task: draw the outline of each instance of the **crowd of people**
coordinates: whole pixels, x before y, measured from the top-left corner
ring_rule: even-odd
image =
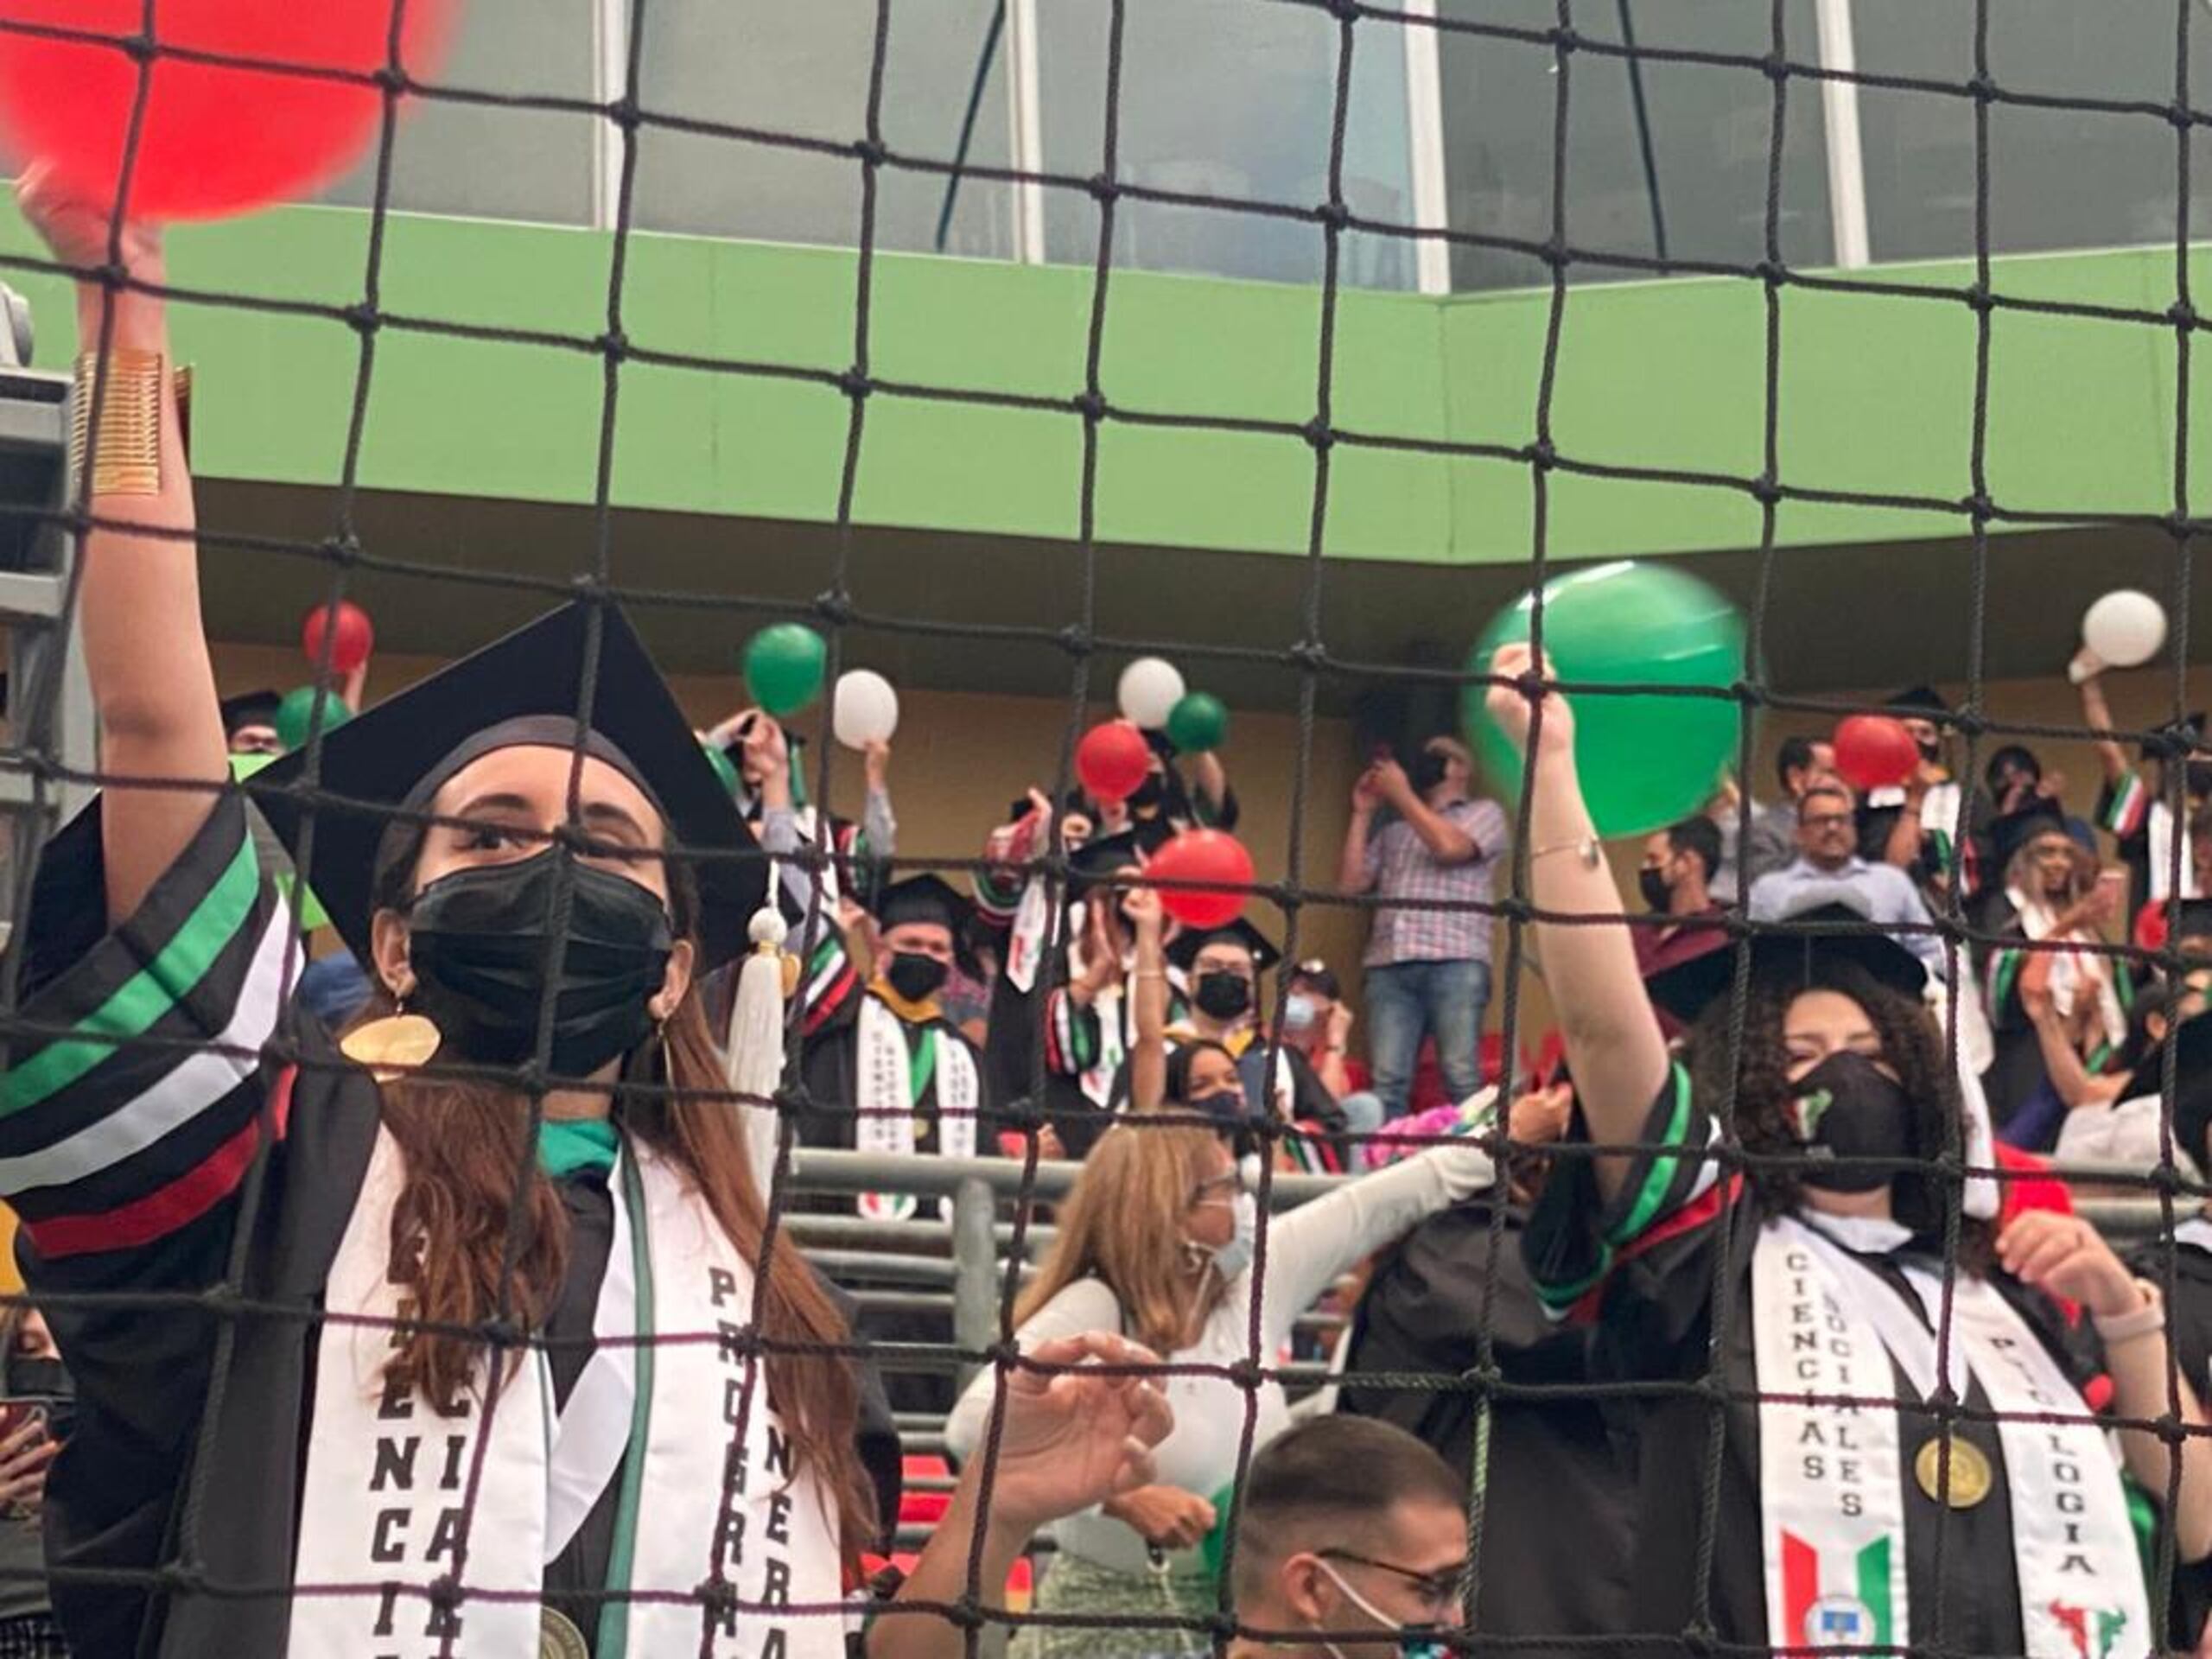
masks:
[[[49,845],[12,940],[23,1015],[0,1085],[0,1175],[29,1293],[0,1331],[1,1655],[458,1653],[944,1656],[966,1651],[963,1608],[1052,1529],[1023,1656],[1200,1654],[1225,1606],[1244,1655],[1442,1652],[1464,1626],[1538,1652],[1599,1643],[2106,1656],[2212,1641],[2212,1221],[2126,1262],[2035,1171],[2044,1155],[2212,1170],[2212,750],[2200,720],[2145,758],[2107,742],[2094,823],[2065,812],[2063,781],[2017,745],[1958,779],[1948,708],[1924,688],[1895,699],[1920,761],[1899,785],[1855,791],[1825,742],[1786,741],[1769,804],[1734,793],[1648,839],[1625,905],[1575,772],[1573,708],[1520,645],[1499,653],[1490,715],[1529,754],[1521,874],[1558,1044],[1545,1063],[1484,1065],[1496,906],[1516,864],[1507,817],[1453,735],[1374,758],[1353,790],[1338,885],[1368,900],[1363,1059],[1338,968],[1295,962],[1253,920],[1182,925],[1143,878],[1168,836],[1241,816],[1224,758],[1154,738],[1147,779],[1122,800],[1031,791],[978,831],[980,868],[957,882],[902,862],[888,745],[869,747],[857,821],[808,800],[801,733],[756,707],[694,730],[617,609],[572,604],[284,754],[263,696],[218,701],[191,550],[195,507],[168,363],[159,243],[30,174],[22,205],[61,257],[90,270],[118,255],[140,287],[84,286],[79,327],[141,465],[91,474],[80,620],[106,774],[124,779]],[[774,1217],[824,1208],[874,1225],[936,1213],[894,1175],[849,1198],[779,1190],[792,1144],[906,1160],[1044,1156],[1081,1163],[1008,1335],[969,1380],[879,1369],[872,1343],[946,1341],[930,1317],[830,1282]],[[925,1547],[871,1578],[901,1500],[900,1413],[940,1414],[960,1478]],[[1294,1407],[1273,1369],[1350,1274],[1360,1286],[1329,1389]],[[1255,1196],[1271,1170],[1349,1178],[1272,1218]],[[2073,664],[2088,723],[2109,731],[2099,663]],[[2179,1562],[2169,1606],[2151,1607],[2160,1553]],[[2181,967],[2137,972],[2121,943]]]

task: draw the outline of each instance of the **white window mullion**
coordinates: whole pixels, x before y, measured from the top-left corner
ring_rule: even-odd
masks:
[[[608,105],[623,96],[626,87],[630,37],[628,0],[598,0],[594,9],[594,99]],[[614,228],[624,160],[624,132],[614,122],[601,118],[596,124],[593,175],[593,224],[601,230]]]
[[[1440,41],[1437,29],[1417,22],[1402,24],[1407,92],[1414,226],[1423,232],[1448,228],[1446,149],[1443,132]],[[1422,294],[1442,295],[1451,291],[1451,246],[1446,240],[1426,235],[1415,240],[1417,289]],[[1403,0],[1403,12],[1410,18],[1434,19],[1437,0]]]
[[[1015,171],[1033,175],[1044,170],[1045,156],[1041,114],[1041,75],[1036,0],[1004,0],[1011,153]],[[1016,181],[1013,187],[1015,258],[1022,264],[1040,264],[1046,262],[1044,186],[1033,179]]]
[[[1859,102],[1859,86],[1855,80],[1823,79],[1821,87],[1835,264],[1844,269],[1865,268],[1871,261]],[[1821,66],[1832,73],[1847,74],[1856,72],[1855,48],[1851,0],[1816,0]]]

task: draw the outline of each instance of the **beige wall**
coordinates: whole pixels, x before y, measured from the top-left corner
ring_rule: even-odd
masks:
[[[1064,701],[909,690],[905,691],[892,779],[904,857],[971,858],[1007,803],[1056,767],[1067,709]],[[1281,879],[1287,868],[1289,817],[1297,725],[1290,715],[1236,715],[1225,757],[1246,810],[1241,830],[1263,880]],[[1318,890],[1332,887],[1357,760],[1348,721],[1324,719],[1315,728],[1301,876]],[[2079,696],[2058,673],[2044,681],[1994,683],[1983,700],[1994,718],[2031,724],[2079,725]],[[1322,956],[1354,982],[1364,928],[1359,912],[1319,904],[1306,912],[1300,925],[1300,955]],[[296,652],[270,647],[219,646],[217,676],[226,695],[264,685],[284,690],[305,677]],[[2126,729],[2159,725],[2172,713],[2171,677],[2154,670],[2113,677],[2109,690],[2115,720]],[[2066,775],[2069,808],[2086,817],[2094,806],[2101,773],[2089,743],[2027,738],[2049,768]],[[1785,735],[1832,731],[1834,716],[1776,710],[1764,717],[1753,790],[1762,800],[1772,797],[1771,754]],[[683,677],[674,683],[678,698],[695,721],[704,726],[740,707],[742,687],[732,677]],[[426,659],[378,658],[371,688],[372,700],[397,690],[435,665]],[[1521,1020],[1524,1031],[1541,1031],[1553,1017],[1540,983],[1524,977]],[[857,758],[839,751],[835,804],[848,811],[857,805]],[[1641,842],[1618,842],[1610,850],[1630,895]],[[2212,669],[2192,673],[2187,708],[2212,705]],[[1255,918],[1280,937],[1282,917],[1264,905]],[[1493,1027],[1502,1015],[1502,988],[1491,1010]],[[1980,749],[1986,755],[2006,737],[1988,737]],[[1939,687],[1955,699],[1961,687]],[[1505,960],[1502,929],[1497,960]]]

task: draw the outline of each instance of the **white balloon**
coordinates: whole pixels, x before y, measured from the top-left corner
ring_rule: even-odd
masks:
[[[2107,665],[2122,668],[2139,666],[2153,658],[2164,645],[2167,629],[2166,613],[2156,600],[2137,590],[2121,589],[2103,595],[2088,607],[2082,620],[2082,642]]]
[[[1184,677],[1172,664],[1154,656],[1132,661],[1121,675],[1117,690],[1118,706],[1123,716],[1143,730],[1164,729],[1175,704],[1185,695]]]
[[[900,713],[896,691],[884,677],[871,670],[855,669],[841,675],[836,685],[832,708],[832,729],[837,741],[852,749],[862,749],[871,741],[888,741],[896,730]]]

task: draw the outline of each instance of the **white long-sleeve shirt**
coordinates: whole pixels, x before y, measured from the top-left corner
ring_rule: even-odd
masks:
[[[1338,1188],[1322,1198],[1267,1221],[1266,1282],[1261,1301],[1261,1350],[1255,1357],[1247,1353],[1254,1277],[1249,1268],[1232,1281],[1192,1345],[1167,1357],[1173,1361],[1229,1367],[1249,1357],[1271,1364],[1298,1318],[1346,1270],[1426,1217],[1491,1185],[1494,1165],[1483,1148],[1471,1141],[1435,1147]],[[1246,1414],[1243,1392],[1224,1377],[1177,1376],[1162,1380],[1175,1420],[1172,1433],[1154,1450],[1157,1481],[1209,1498],[1233,1480]],[[1103,1281],[1091,1277],[1065,1287],[1016,1332],[1017,1344],[1025,1352],[1052,1338],[1092,1331],[1121,1331],[1126,1322],[1116,1295]],[[1093,1509],[1059,1522],[1055,1529],[1059,1548],[1116,1572],[1139,1573],[1148,1567],[1147,1545],[1135,1529]],[[992,1403],[996,1373],[985,1370],[971,1382],[946,1423],[946,1443],[963,1459],[976,1449]],[[1281,1385],[1269,1379],[1258,1389],[1255,1451],[1289,1425],[1287,1404]],[[1177,1571],[1198,1571],[1195,1549],[1173,1560]]]

